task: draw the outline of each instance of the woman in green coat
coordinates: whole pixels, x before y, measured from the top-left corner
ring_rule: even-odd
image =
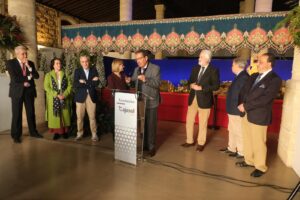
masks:
[[[68,76],[62,71],[61,61],[58,57],[51,60],[51,71],[46,74],[44,82],[44,88],[46,92],[46,121],[48,121],[49,132],[54,134],[53,140],[59,139],[61,135],[65,138],[68,138],[67,132],[70,125],[71,111],[71,102],[72,104],[71,97],[72,85],[70,80]]]

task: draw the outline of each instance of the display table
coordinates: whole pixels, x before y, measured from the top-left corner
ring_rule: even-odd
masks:
[[[188,104],[188,93],[177,93],[161,92],[161,103],[158,109],[158,119],[166,121],[185,122],[186,120],[186,116]],[[216,101],[217,101],[216,118],[216,125],[222,127],[227,128],[228,122],[228,117],[226,111],[226,96],[217,96]],[[273,113],[272,124],[268,128],[269,132],[279,133],[280,129],[281,118],[282,112],[282,105],[283,101],[279,99],[276,99],[273,106]],[[107,102],[111,104],[110,100],[111,98],[111,92],[107,89],[103,89],[101,93],[102,99]],[[213,118],[214,112],[212,107],[209,120],[209,125],[214,125]]]

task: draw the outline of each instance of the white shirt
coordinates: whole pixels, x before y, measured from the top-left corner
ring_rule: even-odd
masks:
[[[261,77],[260,78],[261,81],[268,73],[272,71],[272,69],[270,69],[262,73]]]
[[[146,70],[148,65],[146,64],[147,65],[142,68],[141,69],[141,74],[144,74],[145,70]]]
[[[85,74],[86,76],[87,81],[88,79],[89,73],[89,69],[84,69]]]
[[[205,72],[208,66],[209,65],[205,66],[200,66],[200,71],[199,69],[198,76],[197,76],[198,78],[202,70],[202,67],[204,67],[202,74],[202,76]]]

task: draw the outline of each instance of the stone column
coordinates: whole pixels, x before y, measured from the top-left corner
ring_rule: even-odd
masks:
[[[165,5],[163,4],[158,4],[156,5],[155,6],[156,14],[156,18],[157,20],[162,19],[164,19]],[[163,58],[163,54],[161,50],[159,50],[155,55],[155,59],[161,59]]]
[[[36,17],[35,0],[9,0],[8,3],[8,11],[9,15],[15,15],[20,23],[24,32],[28,44],[29,52],[28,50],[29,59],[33,61],[35,63],[37,63],[37,46],[36,25]]]
[[[298,136],[300,128],[299,124],[300,120],[300,104],[299,106],[300,92],[300,51],[299,47],[295,47],[294,54],[293,66],[292,71],[292,79],[287,81],[285,93],[284,97],[282,115],[280,133],[279,135],[278,152],[279,155],[282,160],[287,166],[292,167],[296,159],[300,159],[295,156],[295,149],[296,145],[296,138],[300,136]]]
[[[240,13],[253,13],[254,11],[255,0],[244,0],[246,1],[241,1],[240,4]],[[247,48],[242,48],[238,53],[238,55],[244,59],[249,59],[251,55],[251,50]]]
[[[0,0],[0,14],[5,14],[5,1],[4,0]]]
[[[132,0],[120,0],[120,21],[131,21],[132,19]],[[125,59],[131,59],[131,51],[126,51],[121,57]]]
[[[36,20],[36,4],[35,0],[8,0],[8,13],[11,15],[15,15],[21,26],[24,32],[27,43],[29,48],[28,55],[29,60],[33,61],[37,68],[37,43]],[[37,97],[35,101],[36,119],[37,124],[44,122],[45,116],[45,104],[43,84],[44,77],[43,72],[39,72],[40,78],[36,81]],[[27,126],[26,120],[23,119],[23,126]],[[23,112],[23,118],[26,118],[25,112]]]
[[[273,0],[256,0],[255,3],[255,12],[272,12],[272,8]]]

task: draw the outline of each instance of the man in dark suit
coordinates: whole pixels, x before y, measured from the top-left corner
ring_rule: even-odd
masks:
[[[96,89],[99,84],[99,76],[96,67],[90,67],[89,60],[89,56],[85,55],[80,55],[80,63],[81,67],[76,69],[74,73],[74,81],[73,85],[76,91],[75,94],[76,109],[77,119],[77,137],[74,139],[77,141],[81,139],[83,135],[83,127],[85,112],[86,109],[87,111],[90,123],[90,128],[92,135],[92,141],[97,142],[99,139],[97,133],[97,126],[95,117],[96,113],[96,109],[97,93]]]
[[[243,147],[242,126],[242,122],[241,113],[238,109],[238,102],[239,94],[246,81],[249,77],[249,75],[245,69],[247,65],[247,61],[240,58],[233,59],[232,71],[236,76],[233,81],[228,90],[226,100],[226,110],[228,114],[228,120],[229,118],[228,127],[229,136],[228,143],[228,147],[220,150],[221,151],[225,151],[225,153],[229,153],[229,156],[240,158],[243,158]]]
[[[185,147],[190,147],[194,145],[194,140],[193,136],[194,130],[194,122],[198,111],[199,125],[197,144],[196,151],[203,151],[206,140],[208,119],[210,114],[210,110],[213,104],[213,91],[217,91],[220,85],[219,74],[218,69],[213,67],[210,63],[212,56],[212,52],[208,50],[202,50],[199,56],[199,64],[193,68],[188,82],[190,86],[190,90],[188,102],[188,108],[186,122],[186,131],[187,137],[185,143],[180,146]]]
[[[157,116],[157,108],[159,104],[160,95],[159,91],[160,87],[160,67],[149,62],[149,55],[147,51],[143,50],[138,50],[135,54],[138,67],[136,67],[132,76],[132,81],[134,81],[136,86],[137,91],[141,92],[143,97],[146,98],[146,109],[145,113],[144,136],[144,148],[149,151],[149,156],[153,157],[156,153],[155,143],[156,143]],[[139,106],[141,112],[143,108]]]
[[[25,105],[26,113],[30,136],[39,138],[43,137],[37,132],[36,127],[34,100],[36,96],[36,91],[34,79],[38,79],[39,75],[35,68],[34,63],[27,59],[27,48],[23,46],[19,46],[15,48],[16,58],[6,61],[6,67],[10,76],[10,80],[9,97],[11,98],[12,106],[12,114],[11,135],[15,143],[21,143],[22,129],[22,120],[23,102]]]
[[[246,114],[243,118],[242,123],[244,142],[244,154],[245,160],[241,162],[237,162],[236,165],[242,167],[255,167],[255,170],[250,175],[254,177],[261,177],[267,170],[266,161],[267,149],[266,145],[267,133],[267,128],[270,123],[271,125],[272,115],[272,108],[273,102],[279,92],[281,85],[281,79],[276,73],[272,71],[272,67],[274,66],[275,58],[272,54],[266,53],[259,56],[258,69],[258,73],[252,75],[246,83],[241,92],[240,96],[238,109]]]

